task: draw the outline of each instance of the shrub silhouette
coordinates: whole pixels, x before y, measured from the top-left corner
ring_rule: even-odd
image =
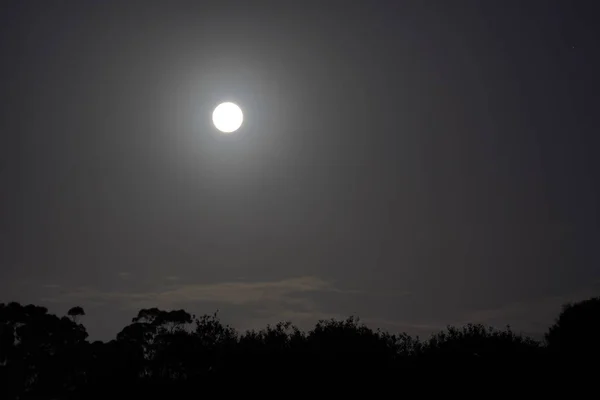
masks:
[[[433,335],[421,349],[421,354],[429,356],[457,357],[464,358],[510,357],[519,356],[525,354],[531,354],[538,350],[540,344],[531,339],[515,334],[508,325],[505,330],[499,330],[492,327],[486,327],[480,324],[469,324],[461,328],[449,326],[446,330]]]

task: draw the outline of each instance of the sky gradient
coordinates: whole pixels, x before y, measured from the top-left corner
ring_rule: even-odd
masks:
[[[3,1],[0,7],[0,300],[43,305],[61,315],[76,304],[86,309],[85,323],[92,339],[110,340],[143,307],[182,308],[199,315],[219,310],[222,319],[242,330],[288,319],[306,329],[319,318],[358,316],[371,326],[426,336],[446,325],[472,321],[512,327],[540,337],[565,302],[597,295],[600,284],[600,189],[598,121],[600,53],[595,1],[355,1],[246,1]],[[222,101],[235,101],[245,113],[241,130],[226,138],[218,134],[211,122],[212,109]]]

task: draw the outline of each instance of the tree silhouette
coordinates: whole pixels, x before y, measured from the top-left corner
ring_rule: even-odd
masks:
[[[2,375],[7,384],[8,393],[29,393],[33,395],[40,392],[46,395],[55,395],[67,389],[78,385],[81,377],[80,370],[79,349],[84,345],[87,334],[83,326],[75,324],[67,317],[59,318],[48,313],[46,308],[32,305],[22,306],[17,303],[11,303],[6,306],[0,305],[1,346],[0,353],[4,364]]]
[[[88,342],[85,327],[76,319],[85,314],[82,307],[72,307],[62,319],[50,313],[43,307],[14,303],[0,304],[0,387],[2,398],[70,398],[103,399],[114,394],[115,387],[119,387],[119,397],[154,398],[179,397],[197,397],[200,385],[230,385],[243,380],[257,382],[276,382],[281,385],[346,385],[350,382],[396,382],[399,378],[410,384],[413,378],[424,377],[432,381],[449,373],[459,372],[473,380],[496,385],[500,376],[503,385],[532,383],[531,374],[535,371],[545,373],[545,377],[560,377],[565,368],[572,368],[573,362],[563,362],[565,357],[598,356],[600,297],[565,306],[546,335],[546,346],[507,328],[501,329],[475,324],[456,327],[451,326],[423,341],[404,333],[396,334],[371,329],[354,317],[318,321],[311,330],[304,332],[290,322],[283,322],[239,334],[231,327],[222,323],[216,313],[196,317],[183,310],[142,309],[110,342]]]
[[[561,312],[555,322],[549,329],[545,336],[549,350],[570,356],[587,357],[597,357],[600,353],[600,297],[595,297],[580,302],[565,304]]]
[[[75,306],[68,310],[68,311],[67,315],[71,317],[72,321],[77,324],[79,320],[79,316],[80,317],[85,315],[83,308],[79,306]]]

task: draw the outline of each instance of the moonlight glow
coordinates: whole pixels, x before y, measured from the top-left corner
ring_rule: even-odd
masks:
[[[231,133],[239,129],[243,121],[243,114],[240,108],[235,104],[227,101],[226,103],[222,103],[215,108],[212,115],[213,123],[218,130],[224,133]]]

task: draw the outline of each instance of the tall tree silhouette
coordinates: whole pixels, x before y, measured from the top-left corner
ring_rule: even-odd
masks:
[[[65,390],[71,390],[81,384],[82,373],[79,355],[87,337],[87,333],[82,325],[75,324],[67,317],[59,318],[54,315],[48,314],[46,308],[32,305],[22,306],[16,302],[0,306],[1,346],[0,352],[4,365],[2,373],[6,389],[12,393],[28,393],[33,396],[39,393],[50,396],[58,394]]]

